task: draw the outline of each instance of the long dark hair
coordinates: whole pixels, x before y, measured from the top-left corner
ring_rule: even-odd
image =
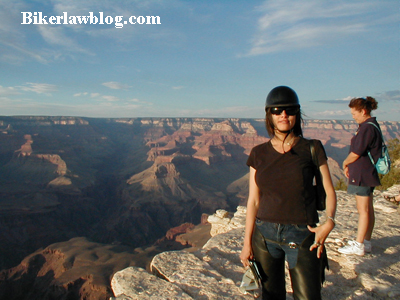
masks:
[[[265,122],[267,131],[271,139],[275,134],[275,127],[273,123],[271,111],[271,108],[267,108],[266,111],[266,115]],[[292,132],[297,136],[303,136],[302,130],[303,120],[301,110],[300,108],[299,111],[296,115],[296,119],[294,127],[292,128]]]

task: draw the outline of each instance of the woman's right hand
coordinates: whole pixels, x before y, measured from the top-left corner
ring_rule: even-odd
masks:
[[[240,257],[240,259],[244,267],[247,268],[249,265],[249,259],[253,258],[253,256],[252,249],[250,245],[244,245],[241,252]]]
[[[349,178],[349,173],[348,166],[345,166],[343,169],[344,173],[346,178]]]

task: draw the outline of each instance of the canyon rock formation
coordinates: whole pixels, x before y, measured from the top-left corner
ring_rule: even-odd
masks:
[[[32,261],[36,267],[30,267],[29,276],[34,277],[36,268],[55,263],[50,257],[55,252],[47,247],[55,244],[66,249],[80,245],[84,254],[89,243],[128,247],[134,255],[129,264],[146,268],[147,261],[142,257],[150,257],[169,249],[179,249],[192,245],[189,228],[180,228],[182,234],[169,233],[174,239],[166,238],[167,232],[184,224],[204,224],[205,215],[212,215],[217,210],[235,211],[238,205],[244,205],[246,200],[248,167],[244,164],[252,147],[268,140],[263,119],[159,118],[100,119],[69,117],[0,117],[0,245],[0,269],[10,285],[10,278],[4,274],[18,273],[14,268],[32,266],[28,261]],[[344,178],[340,166],[348,151],[349,141],[357,126],[353,121],[315,120],[306,120],[304,126],[304,137],[321,139],[326,149],[333,178],[335,183]],[[387,140],[399,137],[400,122],[381,122],[382,130]],[[85,280],[60,281],[60,289],[71,287],[71,291],[84,284]],[[198,232],[197,245],[209,238],[208,233]],[[84,238],[85,242],[77,243],[76,238]],[[59,274],[59,269],[54,269],[49,273]],[[105,289],[103,295],[110,295],[110,290]],[[14,282],[25,281],[16,276]],[[65,271],[70,264],[67,259]]]
[[[191,253],[185,250],[164,252],[155,256],[151,263],[152,274],[136,267],[129,267],[116,273],[113,277],[111,282],[115,300],[158,299],[255,299],[250,295],[244,295],[239,288],[244,272],[240,262],[239,257],[243,241],[246,209],[239,206],[237,211],[233,216],[226,211],[220,210],[208,218],[212,226],[213,237],[199,250]],[[338,191],[338,209],[336,226],[326,241],[330,269],[326,271],[326,279],[322,291],[322,299],[331,300],[358,299],[363,300],[394,299],[400,299],[400,264],[398,257],[400,250],[400,239],[399,232],[400,216],[398,208],[383,199],[383,194],[379,191],[375,193],[376,228],[372,241],[373,246],[372,252],[362,257],[341,255],[337,250],[349,240],[355,237],[357,226],[354,197],[342,191]],[[292,300],[292,290],[287,270],[286,279],[287,299]],[[400,190],[400,185],[392,188],[397,195]],[[321,213],[321,222],[326,220]]]

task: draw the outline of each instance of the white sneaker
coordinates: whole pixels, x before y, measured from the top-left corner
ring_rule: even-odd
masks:
[[[339,252],[343,254],[349,254],[347,255],[353,254],[357,255],[362,256],[365,254],[364,245],[363,243],[359,243],[353,240],[352,240],[348,242],[348,245],[338,249],[338,253]]]
[[[364,249],[365,253],[370,253],[372,249],[371,241],[365,240],[364,241]]]

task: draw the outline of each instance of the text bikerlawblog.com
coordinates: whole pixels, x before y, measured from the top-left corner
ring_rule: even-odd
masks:
[[[125,18],[122,16],[104,16],[104,12],[100,12],[95,16],[93,12],[89,12],[89,15],[85,16],[77,16],[73,15],[69,16],[67,12],[63,12],[63,15],[49,16],[43,15],[43,12],[20,12],[23,16],[22,25],[26,25],[30,24],[35,25],[79,25],[92,25],[96,24],[103,25],[107,24],[108,25],[114,24],[116,28],[121,28],[125,25],[129,24],[133,25],[137,24],[142,25],[161,25],[161,18],[158,16],[131,16],[126,20],[122,20]]]

